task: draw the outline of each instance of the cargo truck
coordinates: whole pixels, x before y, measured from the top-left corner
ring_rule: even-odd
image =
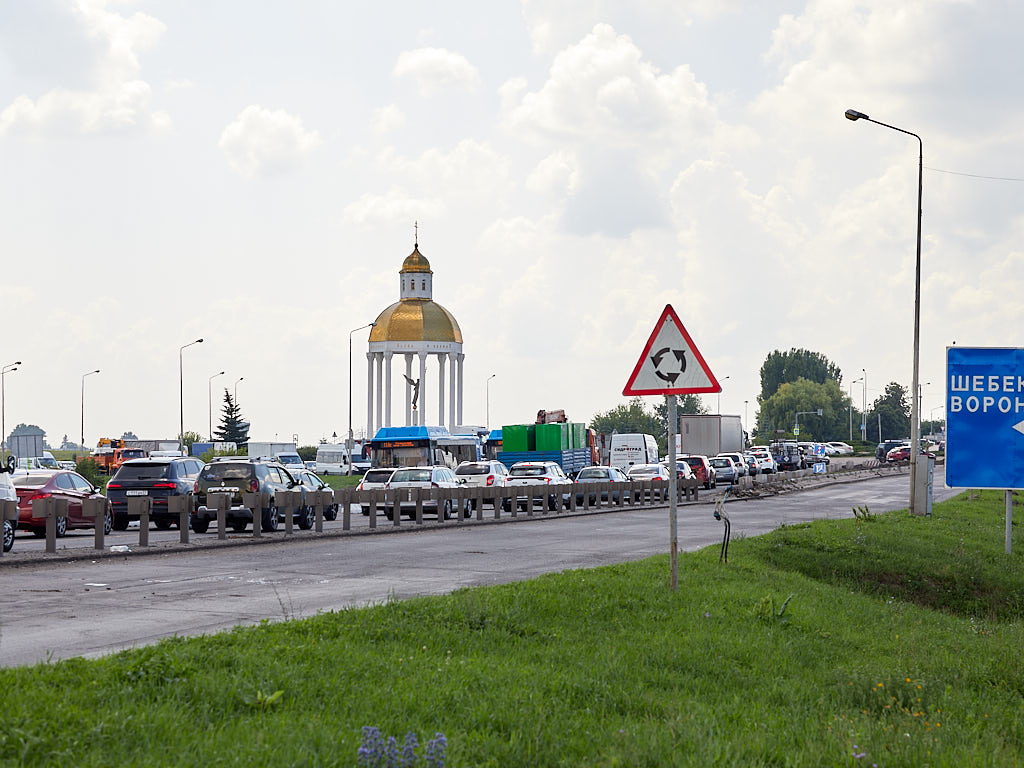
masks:
[[[678,433],[679,453],[714,456],[724,452],[741,452],[745,449],[741,417],[731,415],[702,414],[680,416],[680,425]]]
[[[550,422],[533,424],[503,425],[501,432],[501,451],[497,452],[496,459],[509,467],[518,462],[525,461],[541,462],[550,461],[557,463],[565,473],[573,473],[593,463],[593,432],[586,429],[584,424],[560,421]]]

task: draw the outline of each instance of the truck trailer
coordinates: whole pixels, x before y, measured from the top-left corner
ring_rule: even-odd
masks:
[[[694,454],[712,456],[725,452],[741,452],[745,449],[741,416],[735,415],[700,414],[680,416],[680,423],[678,432],[679,452],[685,454]]]

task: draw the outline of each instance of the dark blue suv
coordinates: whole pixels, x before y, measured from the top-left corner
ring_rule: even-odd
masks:
[[[190,494],[204,463],[193,457],[162,457],[129,460],[122,464],[108,483],[106,489],[113,513],[113,529],[118,530],[127,530],[130,519],[128,512],[128,498],[149,496],[152,500],[151,519],[158,529],[168,529],[178,522],[178,516],[168,512],[168,497]]]

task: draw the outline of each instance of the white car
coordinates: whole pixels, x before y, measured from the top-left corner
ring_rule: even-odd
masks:
[[[486,460],[482,461],[464,461],[455,468],[455,476],[462,481],[466,487],[504,487],[507,482],[509,471],[503,463],[493,460]],[[470,499],[471,508],[475,510],[477,501]]]
[[[854,451],[853,447],[846,443],[841,441],[832,441],[826,444],[831,447],[836,451],[836,455],[852,455]]]
[[[396,468],[385,486],[394,491],[399,513],[412,518],[415,514],[417,504],[412,495],[407,489],[417,488],[424,489],[436,488],[455,489],[463,485],[450,468],[443,466],[428,466],[404,467]],[[449,498],[442,501],[435,499],[422,499],[422,510],[437,515],[438,519],[450,519],[455,512],[456,502]],[[469,499],[461,502],[460,514],[467,519],[470,515]],[[393,519],[394,511],[394,502],[390,505],[385,501],[385,514],[388,519]]]
[[[365,472],[361,481],[356,487],[356,491],[384,489],[388,481],[395,470],[392,468],[372,468]],[[370,508],[368,504],[361,504],[361,511],[364,516],[369,516],[370,512]]]
[[[724,452],[717,455],[730,458],[735,466],[737,479],[744,477],[748,474],[747,465],[741,453],[737,452]]]
[[[571,482],[562,469],[560,465],[554,462],[533,462],[526,461],[516,463],[510,468],[505,487],[523,487],[535,485],[567,484]],[[542,503],[546,498],[548,509],[553,510],[557,509],[557,494],[547,494],[538,496],[537,500]],[[502,505],[506,511],[511,510],[512,499],[506,499]],[[516,497],[517,505],[522,506],[527,505],[526,497]]]
[[[759,472],[763,474],[773,474],[778,471],[777,464],[769,449],[764,446],[755,446],[750,449],[751,456],[753,455],[757,464]]]
[[[12,481],[13,462],[8,466],[0,467],[0,501],[9,501],[18,502],[18,496]],[[3,522],[3,552],[9,552],[13,546],[14,540],[14,531],[18,520],[4,520]]]
[[[303,505],[307,506],[305,502],[307,493],[319,491],[332,491],[332,488],[323,480],[314,473],[308,470],[303,470],[291,473],[298,486],[293,489],[302,492],[303,496]],[[338,504],[333,504],[324,506],[323,513],[324,519],[331,521],[336,520],[338,512]]]

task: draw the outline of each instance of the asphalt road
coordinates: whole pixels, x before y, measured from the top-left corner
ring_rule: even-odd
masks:
[[[149,643],[166,636],[210,633],[240,624],[305,617],[319,612],[413,596],[445,593],[460,587],[519,581],[545,573],[633,560],[668,551],[667,508],[628,509],[579,517],[535,518],[531,522],[413,530],[398,534],[293,538],[273,544],[208,548],[190,551],[0,566],[0,665],[13,666],[77,656],[94,656]],[[907,507],[908,476],[901,474],[728,504],[734,535],[757,535],[783,524],[832,517],[850,517],[854,506],[867,505],[874,513]],[[690,550],[721,542],[722,524],[714,520],[709,496],[706,503],[681,507],[678,517],[679,549]],[[934,490],[936,503],[957,493],[944,487],[941,469],[937,467]]]

